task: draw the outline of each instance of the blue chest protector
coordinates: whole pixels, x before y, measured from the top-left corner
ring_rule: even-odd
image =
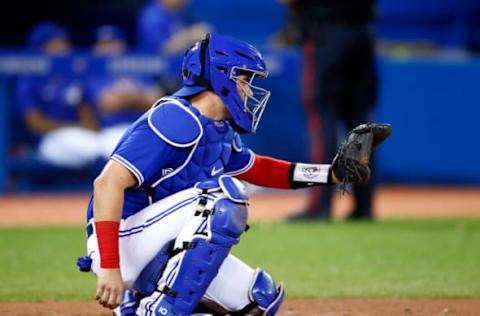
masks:
[[[126,218],[138,212],[150,204],[182,190],[192,187],[197,183],[208,179],[217,178],[224,173],[224,169],[231,157],[232,149],[237,148],[234,144],[235,132],[229,123],[225,121],[218,122],[205,117],[186,100],[174,98],[162,98],[155,107],[141,117],[124,136],[120,143],[124,145],[128,143],[130,152],[144,152],[137,141],[129,141],[129,135],[140,128],[149,129],[155,133],[157,137],[172,147],[182,151],[181,159],[157,166],[153,165],[149,166],[156,171],[157,177],[144,182],[143,177],[135,168],[129,168],[137,177],[142,185],[138,188],[127,189],[125,196],[122,218]],[[87,214],[87,221],[93,217],[93,203],[90,203]],[[146,150],[155,150],[152,143],[147,143],[140,145],[149,148]]]
[[[204,117],[197,109],[192,107],[186,100],[180,99],[165,99],[169,101],[180,103],[193,113],[200,127],[198,140],[189,146],[190,151],[185,161],[181,161],[179,166],[172,166],[170,172],[155,182],[151,184],[153,195],[153,200],[156,201],[179,191],[192,187],[197,183],[208,179],[217,178],[221,175],[230,158],[232,150],[232,144],[234,140],[234,130],[227,121],[218,122]],[[170,127],[174,130],[166,130],[161,121],[162,117],[158,117],[158,121],[151,120],[152,125],[158,126],[159,132],[166,137],[171,134],[175,136],[175,128],[179,129],[178,125]],[[180,108],[179,111],[185,111]]]

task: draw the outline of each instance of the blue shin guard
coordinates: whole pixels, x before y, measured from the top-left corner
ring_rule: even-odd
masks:
[[[247,206],[243,203],[235,202],[228,198],[221,198],[214,203],[213,212],[207,210],[196,216],[205,217],[205,231],[197,229],[190,240],[176,243],[183,245],[182,249],[175,249],[174,254],[159,284],[158,290],[162,294],[153,302],[146,304],[146,309],[154,315],[171,316],[190,316],[213,279],[217,274],[222,263],[229,253],[232,246],[238,243],[241,235],[245,230],[247,221]]]

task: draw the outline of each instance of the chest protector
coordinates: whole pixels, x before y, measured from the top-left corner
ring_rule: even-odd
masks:
[[[167,124],[170,130],[165,130],[165,124],[161,124],[161,120],[157,119],[158,123],[152,123],[157,125],[163,139],[172,145],[178,147],[183,147],[190,150],[190,151],[185,161],[180,161],[177,165],[164,169],[170,171],[151,185],[151,190],[154,202],[182,190],[192,187],[198,182],[217,178],[224,173],[224,169],[229,161],[232,152],[235,132],[231,126],[227,121],[215,121],[205,117],[195,108],[190,105],[187,101],[182,99],[165,98],[160,101],[158,106],[162,106],[161,102],[168,102],[169,106],[176,106],[177,116],[181,117],[184,116],[192,120],[188,123],[188,119],[184,119],[181,124]]]

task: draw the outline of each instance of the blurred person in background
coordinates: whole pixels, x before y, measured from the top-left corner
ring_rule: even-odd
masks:
[[[375,69],[375,45],[371,25],[374,18],[374,10],[375,0],[279,0],[289,7],[290,17],[281,38],[283,42],[294,42],[301,43],[303,47],[303,100],[311,131],[312,161],[328,161],[334,158],[338,145],[339,129],[350,130],[363,122],[371,121],[371,116],[377,97],[377,77]],[[314,187],[310,193],[309,205],[302,213],[292,216],[289,220],[316,219],[329,219],[331,215],[331,206],[334,186]],[[353,186],[353,194],[355,206],[348,219],[369,219],[373,217],[372,208],[373,180],[364,185]]]
[[[138,118],[158,99],[162,96],[162,92],[160,88],[152,78],[146,76],[120,75],[111,76],[103,75],[91,76],[87,79],[85,96],[86,102],[91,105],[96,116],[99,127],[99,152],[101,157],[108,159],[113,151],[118,141],[131,124]],[[98,27],[95,33],[95,41],[93,45],[93,54],[97,56],[108,57],[118,56],[127,52],[128,45],[124,32],[118,27],[114,25],[103,25]]]
[[[70,78],[56,74],[47,76],[35,77],[21,77],[17,83],[16,90],[16,98],[20,113],[29,131],[34,135],[39,138],[38,153],[41,159],[59,167],[82,167],[93,162],[97,156],[95,121],[94,115],[90,108],[82,103],[83,88],[80,82],[74,78]],[[31,30],[28,41],[31,51],[37,53],[42,53],[54,57],[67,56],[73,48],[66,29],[52,21],[47,21],[39,24]]]
[[[159,53],[170,55],[182,53],[195,42],[203,38],[212,28],[206,23],[189,23],[184,8],[189,0],[147,0],[146,4],[140,9],[137,18],[137,32],[138,48],[145,52]]]

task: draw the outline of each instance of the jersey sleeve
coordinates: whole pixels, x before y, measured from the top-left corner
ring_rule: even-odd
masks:
[[[151,184],[161,177],[162,169],[166,167],[175,167],[175,165],[182,162],[188,156],[189,148],[180,148],[172,146],[159,137],[149,128],[147,124],[142,125],[134,126],[132,130],[125,135],[122,139],[112,155],[112,159],[122,164],[134,174],[137,179],[138,185],[147,184]]]
[[[231,157],[229,162],[225,168],[225,173],[229,175],[236,176],[245,172],[249,170],[253,166],[255,159],[255,155],[251,150],[246,148],[245,150],[239,153],[232,153]]]

